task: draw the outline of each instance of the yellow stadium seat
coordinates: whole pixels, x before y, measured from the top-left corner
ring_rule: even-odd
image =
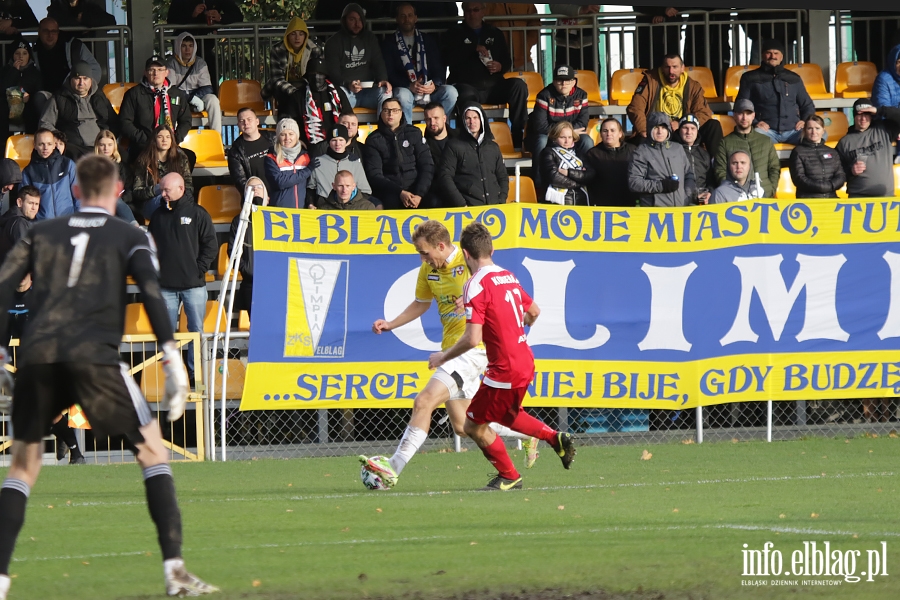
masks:
[[[845,136],[849,127],[849,123],[848,118],[843,111],[838,110],[836,111],[823,111],[815,113],[824,119],[826,135],[827,136],[826,145],[833,148],[841,138]]]
[[[227,167],[227,162],[222,141],[221,135],[218,131],[209,129],[192,129],[188,133],[184,140],[180,145],[183,149],[191,149],[196,155],[196,167],[204,168]]]
[[[900,164],[896,164],[893,166],[894,182],[894,196],[896,197],[900,196]]]
[[[418,122],[414,124],[423,134],[424,135],[426,128],[426,124],[423,122]]]
[[[126,305],[124,335],[131,335],[152,334],[154,333],[147,313],[143,303],[130,303]]]
[[[506,121],[491,121],[489,124],[494,140],[500,147],[501,152],[504,159],[513,159],[522,158],[522,152],[515,152],[510,129]]]
[[[613,72],[609,91],[609,105],[629,105],[635,90],[643,78],[644,69],[638,68],[636,69],[621,69]]]
[[[846,182],[840,189],[836,191],[837,197],[843,199],[847,199],[848,197]],[[896,184],[896,174],[895,176],[895,186]]]
[[[159,402],[165,395],[165,376],[162,367],[161,361],[156,361],[151,364],[144,367],[140,372],[140,388],[148,402]],[[187,370],[184,366],[186,377],[187,375]]]
[[[238,327],[238,331],[245,332],[249,332],[250,328],[250,321],[249,312],[246,310],[240,310],[239,313]]]
[[[760,65],[737,65],[728,68],[726,72],[725,81],[725,90],[723,98],[727,102],[734,102],[739,89],[741,76],[748,71],[757,69]]]
[[[842,98],[866,98],[871,96],[872,89],[877,73],[877,69],[874,63],[866,61],[854,61],[837,64],[835,76],[835,97]]]
[[[29,164],[34,147],[34,135],[20,134],[10,136],[7,140],[5,150],[5,157],[15,160],[21,170]]]
[[[811,63],[800,63],[798,64],[785,64],[785,68],[796,73],[800,76],[809,95],[812,100],[833,98],[834,94],[827,91],[821,67],[817,64]]]
[[[784,167],[781,168],[779,180],[775,195],[776,199],[796,199],[796,188],[791,177],[789,168]]]
[[[708,67],[700,66],[687,66],[686,70],[689,76],[703,87],[704,92],[704,96],[707,100],[720,101],[712,72]]]
[[[227,362],[228,377],[226,381],[225,400],[232,400],[241,399],[246,375],[246,369],[241,359],[229,358]],[[215,364],[213,390],[214,397],[219,398],[221,393],[222,385],[222,381],[223,361],[226,359],[217,358]]]
[[[215,278],[217,280],[221,280],[224,276],[227,266],[229,258],[228,245],[227,243],[222,243],[219,248]],[[237,276],[238,281],[242,281],[242,276],[239,270]]]
[[[518,202],[523,203],[537,203],[537,198],[534,183],[532,178],[528,176],[520,176],[520,194]],[[516,180],[515,176],[509,176],[509,190],[507,203],[512,203],[516,202],[515,190]]]
[[[589,102],[589,106],[604,106],[608,104],[602,98],[597,74],[591,70],[576,70],[577,86],[587,92]]]
[[[206,305],[205,314],[203,322],[203,332],[208,333],[214,333],[215,329],[215,319],[218,306],[218,302],[214,300],[207,300]],[[179,311],[178,332],[187,332],[187,318],[182,306]],[[227,324],[227,318],[224,314],[220,323],[220,332],[224,332]],[[227,310],[227,303],[225,307]]]
[[[789,152],[793,150],[795,146],[791,144],[783,143],[776,143],[774,144],[776,152]]]
[[[527,85],[528,91],[528,95],[527,104],[528,108],[533,108],[535,103],[537,94],[546,86],[542,77],[539,73],[531,71],[514,71],[505,73],[503,78],[511,79],[516,78],[524,80]]]
[[[236,116],[239,109],[245,107],[253,109],[257,116],[263,117],[271,115],[272,111],[267,109],[261,94],[261,86],[258,81],[246,79],[224,80],[220,85],[218,95],[222,116]]]
[[[235,216],[239,214],[242,206],[242,200],[240,192],[232,185],[209,185],[201,188],[198,197],[198,204],[209,212],[214,224],[230,224]]]
[[[735,122],[732,116],[728,115],[713,114],[712,117],[720,122],[722,128],[723,136],[730,134],[734,130],[735,126]]]
[[[103,86],[103,93],[107,98],[116,112],[119,112],[124,94],[133,87],[137,85],[137,83],[131,82],[120,82],[116,83],[110,83]]]
[[[593,118],[589,120],[586,129],[586,134],[590,136],[595,146],[599,144],[601,140],[600,133],[600,128],[601,120],[598,118]]]
[[[358,139],[359,143],[364,143],[369,134],[377,128],[377,124],[358,124]]]

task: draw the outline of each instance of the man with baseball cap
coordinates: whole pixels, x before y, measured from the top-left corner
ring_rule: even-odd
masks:
[[[876,108],[873,104],[871,98],[861,98],[856,100],[853,106],[854,124],[837,144],[836,148],[847,176],[847,191],[849,197],[894,197],[893,156],[892,142],[900,135],[900,108],[884,107]]]
[[[74,160],[85,154],[92,154],[95,139],[101,130],[111,130],[116,136],[120,133],[118,115],[93,78],[91,66],[87,62],[79,61],[74,64],[67,82],[49,101],[39,122],[39,127],[62,132],[67,137],[65,155]]]
[[[720,184],[726,181],[729,158],[735,150],[743,150],[748,152],[754,166],[759,173],[761,182],[764,192],[764,197],[773,198],[780,176],[780,162],[771,138],[754,130],[753,123],[756,115],[754,105],[749,99],[739,99],[734,103],[733,112],[735,123],[735,128],[733,132],[723,138],[715,155],[715,169],[717,182]]]
[[[782,66],[785,49],[783,43],[777,40],[772,39],[762,42],[762,63],[759,69],[747,71],[742,75],[736,100],[747,99],[752,101],[756,109],[755,130],[768,136],[776,143],[798,144],[801,139],[805,120],[815,112],[815,107],[800,76]]]
[[[547,144],[549,130],[554,124],[564,121],[571,123],[577,136],[575,150],[579,157],[584,158],[593,145],[593,141],[586,131],[589,115],[588,109],[589,103],[586,91],[578,87],[575,69],[568,65],[558,65],[553,72],[553,82],[538,93],[534,108],[529,118],[528,129],[528,138],[525,145],[531,152],[535,161]],[[538,170],[534,169],[535,185],[539,184]]]
[[[154,129],[160,125],[168,125],[175,133],[176,143],[180,144],[185,138],[192,125],[191,108],[186,94],[176,87],[171,86],[168,77],[169,72],[163,57],[155,55],[146,60],[144,76],[140,84],[133,87],[124,94],[119,116],[122,124],[122,133],[130,142],[128,152],[129,162],[133,162],[149,143]],[[186,151],[189,157],[194,153]]]

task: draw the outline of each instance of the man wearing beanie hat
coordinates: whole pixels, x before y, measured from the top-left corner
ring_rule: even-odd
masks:
[[[82,60],[74,64],[70,75],[62,89],[54,95],[48,103],[40,119],[39,127],[63,132],[66,136],[66,148],[65,155],[74,160],[85,154],[93,153],[93,145],[98,133],[102,130],[110,130],[117,136],[120,132],[118,116],[111,104],[93,79],[90,65]]]
[[[894,197],[893,156],[892,143],[900,133],[900,108],[892,107],[875,107],[870,98],[861,98],[856,100],[853,106],[854,124],[837,144],[836,148],[847,176],[847,192],[849,197]]]
[[[799,75],[786,69],[782,64],[785,51],[784,44],[777,40],[770,39],[764,41],[762,45],[763,61],[759,69],[745,72],[742,76],[736,100],[747,99],[752,102],[756,110],[756,120],[754,124],[757,131],[768,136],[776,143],[798,144],[801,139],[805,120],[815,112],[815,106],[806,89]]]
[[[313,195],[309,202],[317,205],[332,193],[335,177],[339,171],[348,171],[352,176],[359,190],[368,196],[373,192],[367,178],[360,155],[350,150],[349,144],[351,140],[347,127],[339,124],[334,126],[330,129],[327,149],[311,163],[311,172],[307,187]]]

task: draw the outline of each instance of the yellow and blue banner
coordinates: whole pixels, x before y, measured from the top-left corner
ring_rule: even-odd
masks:
[[[444,221],[455,243],[464,226],[475,219],[485,224],[494,236],[494,262],[513,272],[542,310],[528,337],[536,359],[536,372],[525,405],[545,406],[681,409],[733,401],[867,398],[900,396],[900,200],[876,199],[794,201],[761,199],[730,204],[673,209],[568,207],[527,204],[412,212],[399,211],[352,213],[263,208],[253,213],[254,284],[248,372],[240,409],[406,408],[428,381],[427,357],[440,349],[441,328],[436,309],[394,331],[375,335],[370,327],[377,318],[393,319],[415,299],[415,283],[421,261],[410,239],[416,226],[427,218]]]

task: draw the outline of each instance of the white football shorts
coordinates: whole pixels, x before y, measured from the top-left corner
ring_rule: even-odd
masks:
[[[446,385],[450,393],[450,399],[472,399],[481,384],[481,377],[486,369],[488,363],[484,347],[476,347],[457,357],[447,362],[437,369],[431,377]]]

